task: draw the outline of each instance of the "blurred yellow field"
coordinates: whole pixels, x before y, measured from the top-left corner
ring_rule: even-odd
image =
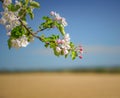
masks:
[[[83,73],[85,74],[63,73],[20,73],[18,74],[0,74],[0,98],[120,98],[120,74],[88,74]]]

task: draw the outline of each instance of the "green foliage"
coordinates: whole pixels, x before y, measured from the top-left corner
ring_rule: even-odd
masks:
[[[44,45],[47,49],[49,47],[53,49],[55,55],[58,56],[62,54],[63,53],[59,53],[56,51],[56,47],[57,45],[56,40],[59,39],[59,35],[53,35],[55,34],[51,35],[50,37],[46,37],[43,35],[40,37],[44,40],[41,41],[45,43],[46,44]]]
[[[58,26],[57,24],[57,27],[63,36],[64,35],[65,35],[64,27],[63,26],[59,24]]]
[[[35,8],[39,8],[40,6],[40,4],[39,3],[35,1],[31,1],[30,3],[30,7],[31,6]]]
[[[17,26],[14,28],[13,29],[11,32],[11,37],[14,38],[18,38],[24,35],[26,32],[25,28],[22,26]]]
[[[26,20],[26,15],[28,14],[29,15],[32,20],[34,17],[33,9],[35,8],[39,8],[40,6],[40,4],[39,3],[35,1],[31,1],[31,2],[28,0],[20,0],[22,6],[20,11],[19,12],[19,16],[20,16],[22,20]],[[17,5],[16,4],[16,6],[17,6]]]
[[[54,35],[54,34],[49,37],[45,37],[43,34],[41,37],[43,40],[42,41],[45,42],[45,44],[48,44],[49,43],[50,48],[53,48],[54,46],[56,46],[56,41],[59,38],[59,35]],[[45,45],[46,46],[46,45]],[[47,46],[48,46],[48,45]]]
[[[25,5],[28,5],[29,1],[30,0],[25,0]]]
[[[13,11],[13,12],[17,11],[20,7],[19,5],[10,4],[9,6],[8,4],[8,9],[9,11]]]
[[[62,53],[58,53],[56,50],[56,47],[53,48],[54,54],[54,55],[59,57],[61,54]]]
[[[34,17],[34,13],[33,13],[31,8],[29,6],[26,10],[32,20]]]
[[[49,28],[52,28],[53,26],[53,20],[50,18],[46,16],[44,16],[43,19],[44,20],[46,21],[44,22],[40,25],[40,28],[47,28],[45,29]]]
[[[26,21],[26,9],[21,9],[18,14],[21,18],[22,20]]]
[[[39,28],[42,29],[49,29],[55,27],[57,27],[61,34],[64,35],[65,35],[65,31],[63,26],[56,21],[55,21],[49,17],[48,16],[44,16],[43,19],[44,20],[46,21],[44,22],[41,24],[40,24]]]
[[[70,41],[70,46],[73,50],[75,48],[74,44],[71,42]]]
[[[8,48],[11,49],[11,39],[13,38],[9,38],[8,41]]]
[[[77,56],[77,52],[73,50],[71,53],[72,60],[74,60]]]

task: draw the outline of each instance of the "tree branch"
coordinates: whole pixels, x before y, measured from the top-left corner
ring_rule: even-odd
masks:
[[[27,31],[29,33],[33,36],[37,38],[42,41],[43,39],[39,36],[38,36],[34,33],[29,30],[26,25],[25,26],[21,19],[19,19],[19,20],[21,24]]]

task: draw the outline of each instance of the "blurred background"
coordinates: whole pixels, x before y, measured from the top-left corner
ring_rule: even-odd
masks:
[[[65,18],[68,23],[68,27],[65,27],[66,33],[69,33],[72,41],[77,45],[82,45],[84,49],[85,53],[83,54],[83,58],[81,61],[78,57],[76,60],[72,61],[71,58],[58,57],[54,56],[53,51],[44,47],[44,44],[37,39],[32,43],[30,44],[25,48],[17,49],[13,49],[9,50],[7,45],[7,41],[8,37],[6,35],[6,31],[3,25],[0,25],[0,43],[1,41],[0,50],[0,70],[8,70],[12,71],[17,70],[45,70],[64,69],[83,68],[104,67],[119,67],[120,63],[120,40],[119,42],[120,34],[120,1],[118,0],[70,0],[72,1],[66,0],[62,1],[50,0],[52,1],[46,0],[43,1],[39,0],[35,0],[39,2],[41,6],[40,9],[36,9],[34,10],[35,16],[34,20],[30,20],[29,16],[28,18],[27,16],[28,22],[28,23],[35,31],[38,29],[38,25],[42,22],[43,22],[42,17],[45,16],[49,16],[50,12],[51,11],[55,11]],[[52,30],[40,32],[43,33],[46,35],[57,34],[60,32],[55,29]],[[0,2],[0,11],[2,11],[2,6]]]
[[[66,33],[70,33],[71,41],[76,45],[82,45],[84,49],[83,59],[78,58],[73,61],[69,56],[66,60],[64,57],[58,57],[54,56],[53,51],[45,48],[43,43],[36,39],[25,48],[17,49],[13,49],[9,50],[7,44],[7,39],[5,27],[2,25],[0,25],[0,85],[0,98],[120,98],[120,84],[119,86],[120,80],[120,74],[93,74],[93,72],[103,73],[120,73],[120,0],[34,0],[40,2],[41,8],[34,10],[35,16],[34,20],[30,20],[30,17],[27,17],[28,24],[36,31],[38,29],[38,25],[43,22],[42,17],[45,16],[49,16],[51,11],[55,11],[65,18],[68,23],[68,27],[65,27]],[[59,32],[55,29],[47,31],[40,32],[42,34],[48,35],[55,34],[59,34]],[[2,11],[2,5],[0,2],[0,11]],[[48,72],[46,73],[38,73],[40,72]],[[19,72],[24,72],[24,73],[19,74]],[[80,72],[82,74],[75,74]],[[10,72],[16,72],[15,74]],[[53,73],[47,73],[51,71]],[[30,73],[31,72],[37,72],[35,73]],[[28,73],[24,74],[26,72],[30,72]]]

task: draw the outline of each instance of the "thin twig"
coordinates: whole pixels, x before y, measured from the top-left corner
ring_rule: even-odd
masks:
[[[42,28],[44,29],[40,29],[33,34],[37,34],[42,31],[46,29],[47,28]]]
[[[19,19],[19,20],[21,24],[27,31],[29,33],[33,36],[37,38],[42,41],[42,38],[39,36],[38,36],[34,33],[29,30],[26,25],[25,26],[21,19]]]

